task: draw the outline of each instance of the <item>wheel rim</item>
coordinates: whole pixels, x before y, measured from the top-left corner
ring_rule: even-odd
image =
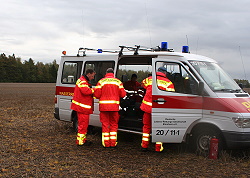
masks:
[[[211,136],[207,135],[202,135],[198,141],[198,147],[202,150],[206,151],[209,150],[209,147]]]

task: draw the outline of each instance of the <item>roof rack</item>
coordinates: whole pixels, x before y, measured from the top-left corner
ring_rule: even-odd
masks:
[[[152,51],[150,52],[158,51],[164,51],[161,49],[160,46],[156,46],[155,48],[146,48],[148,47],[144,48],[140,48],[140,45],[135,45],[135,47],[123,46],[119,46],[120,48],[119,55],[120,57],[123,53],[124,48],[128,49],[130,51],[134,51],[134,55],[138,55],[139,54],[138,52],[139,50],[146,51]],[[168,49],[164,50],[165,51],[172,52],[174,52],[174,50],[172,49]]]
[[[88,50],[97,51],[99,53],[106,52],[113,53],[117,53],[120,51],[116,51],[104,50],[100,49],[86,48],[79,48],[77,56],[80,56],[80,52],[82,52],[84,57],[85,55],[86,57],[86,53],[84,53]]]
[[[118,46],[120,47],[120,51],[103,50],[101,49],[85,48],[79,48],[77,56],[80,56],[80,54],[78,53],[82,52],[84,57],[85,56],[86,56],[85,52],[88,50],[97,51],[99,53],[105,52],[114,53],[118,53],[119,51],[119,56],[123,55],[123,50],[126,49],[129,51],[134,51],[134,55],[138,55],[139,53],[138,54],[139,49],[141,51],[152,51],[150,52],[159,51],[163,51],[174,52],[174,50],[172,49],[164,49],[159,46],[157,46],[153,48],[143,47],[142,49],[140,45],[135,45],[135,47],[127,46]]]

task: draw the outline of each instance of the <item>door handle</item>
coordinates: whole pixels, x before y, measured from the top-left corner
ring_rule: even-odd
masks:
[[[158,100],[160,99],[156,100],[153,100],[153,102],[167,102],[167,101],[163,99],[164,100]]]

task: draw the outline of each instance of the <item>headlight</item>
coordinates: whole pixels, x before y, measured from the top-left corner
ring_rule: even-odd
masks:
[[[232,119],[236,125],[237,127],[242,128],[250,128],[250,118],[243,118],[237,117],[233,117]]]

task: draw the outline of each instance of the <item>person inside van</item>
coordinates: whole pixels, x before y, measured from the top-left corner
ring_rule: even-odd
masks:
[[[127,93],[127,99],[128,97],[130,101],[130,105],[131,103],[132,105],[136,103],[136,102],[140,102],[142,101],[142,97],[140,97],[139,92],[138,90],[142,88],[140,83],[137,80],[137,76],[136,74],[132,74],[131,79],[131,80],[124,82],[124,85],[123,83],[125,90],[129,91]]]
[[[125,84],[123,84],[125,89],[131,91],[137,91],[141,86],[142,85],[138,82],[137,81],[137,75],[136,74],[132,74],[131,78],[132,79],[123,83]]]
[[[151,120],[152,106],[152,76],[150,76],[142,81],[142,84],[145,89],[146,89],[146,93],[143,99],[142,103],[140,107],[141,110],[144,111],[143,118],[143,133],[141,147],[142,147],[142,151],[148,151],[148,149],[150,137],[152,126]],[[167,91],[175,91],[173,83],[168,79],[166,75],[167,73],[167,69],[163,67],[159,67],[158,70],[158,72],[156,72],[157,80],[157,85],[159,89]],[[156,152],[160,152],[163,151],[163,146],[162,142],[156,142],[155,146],[155,150]]]

